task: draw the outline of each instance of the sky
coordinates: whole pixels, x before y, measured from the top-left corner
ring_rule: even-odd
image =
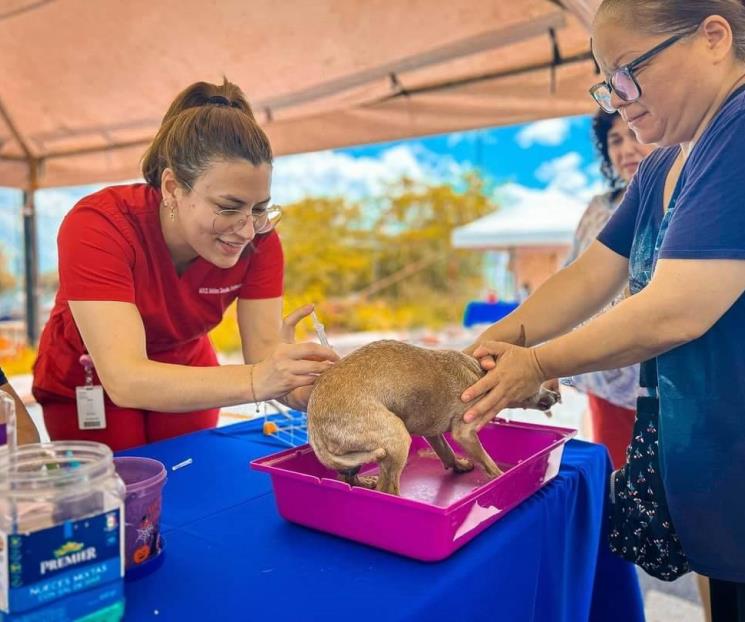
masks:
[[[416,179],[439,181],[453,178],[467,168],[477,168],[495,184],[513,183],[537,190],[558,189],[583,200],[590,197],[601,187],[600,174],[590,138],[590,118],[582,116],[541,121],[524,125],[478,130],[280,158],[275,167],[273,194],[277,202],[288,202],[309,194],[343,194],[357,199],[377,192],[388,181],[395,179],[404,173]]]
[[[276,158],[272,191],[274,203],[286,204],[308,196],[342,196],[357,200],[378,195],[387,184],[403,175],[425,182],[444,182],[455,180],[465,170],[476,168],[496,187],[506,184],[529,190],[539,201],[542,193],[560,192],[584,202],[603,188],[597,161],[590,138],[590,117],[581,116],[539,121],[523,125],[493,128]],[[41,273],[56,269],[56,232],[64,215],[80,198],[100,186],[45,189],[37,194],[38,226]],[[22,235],[20,211],[21,194],[17,191],[0,188],[0,244],[12,271],[18,274],[22,272]]]

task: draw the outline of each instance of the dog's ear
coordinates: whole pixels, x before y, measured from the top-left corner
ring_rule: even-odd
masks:
[[[525,347],[526,345],[526,334],[524,325],[520,324],[520,333],[518,339],[515,344],[516,345],[520,347]]]

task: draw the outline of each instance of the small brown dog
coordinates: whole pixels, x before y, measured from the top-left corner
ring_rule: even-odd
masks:
[[[464,423],[462,416],[469,405],[462,402],[459,395],[485,374],[477,360],[461,352],[445,350],[430,350],[395,341],[387,340],[372,343],[357,350],[336,363],[318,379],[311,394],[307,410],[309,441],[320,463],[338,472],[343,480],[352,485],[359,485],[399,495],[399,480],[408,457],[412,435],[423,435],[446,467],[460,473],[472,470],[475,462],[492,478],[503,473],[484,449],[477,435],[476,422]],[[548,410],[559,398],[558,394],[543,388],[534,397],[518,407]],[[372,462],[381,464],[378,478],[357,476],[361,466]],[[444,436],[449,431],[470,459],[455,456]]]

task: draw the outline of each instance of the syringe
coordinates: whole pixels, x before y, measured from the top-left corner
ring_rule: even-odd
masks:
[[[321,344],[325,347],[329,348],[331,347],[326,336],[324,326],[319,320],[316,314],[315,309],[311,313],[311,317],[315,331]]]

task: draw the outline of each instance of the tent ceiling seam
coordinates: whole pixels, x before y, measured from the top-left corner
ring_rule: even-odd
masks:
[[[560,28],[566,25],[564,12],[557,11],[533,20],[490,31],[422,52],[393,62],[345,76],[290,93],[257,102],[256,107],[274,110],[316,100],[382,79],[389,78],[391,73],[399,74],[451,61],[455,59],[516,43],[538,36],[551,27]]]
[[[54,2],[56,0],[38,0],[27,5],[14,9],[4,12],[5,13],[0,12],[0,21],[7,19],[32,11],[36,10],[47,4]]]
[[[584,62],[593,58],[591,52],[587,51],[561,59],[557,66],[554,60],[499,72],[488,73],[455,80],[406,89],[404,93],[394,93],[361,105],[360,107],[369,107],[404,96],[408,96],[448,90],[481,82],[516,76],[561,66]]]
[[[28,145],[24,140],[14,123],[1,99],[0,101],[0,116],[5,122],[13,137],[18,143],[25,156],[25,161],[30,161],[34,160],[34,156]]]

